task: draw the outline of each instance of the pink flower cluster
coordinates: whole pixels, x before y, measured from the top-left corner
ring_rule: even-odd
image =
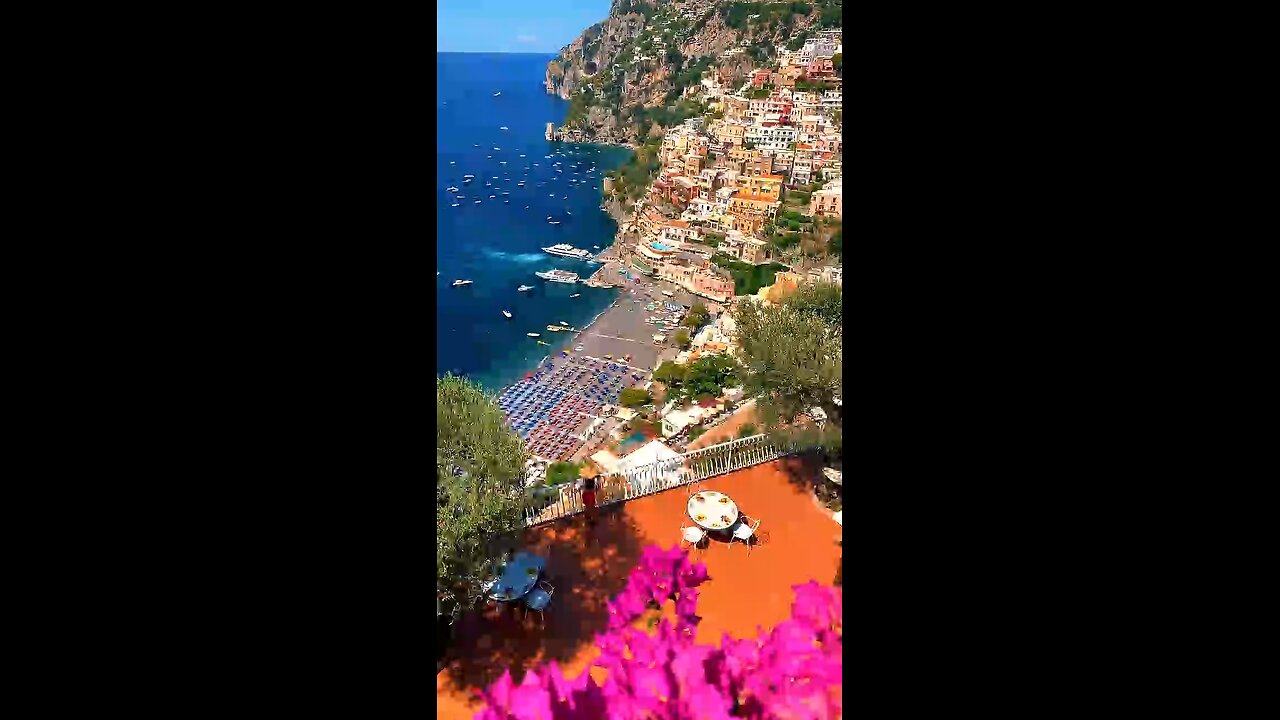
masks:
[[[609,671],[604,685],[597,685],[589,672],[567,681],[556,664],[528,672],[522,684],[515,686],[508,671],[483,694],[488,706],[475,716],[475,720],[712,720],[739,718],[793,720],[841,717],[842,622],[840,590],[813,582],[796,586],[791,618],[753,639],[735,640],[725,634],[720,648],[695,644],[697,586],[708,579],[705,565],[692,565],[684,551],[648,546],[624,589],[609,605],[609,630],[595,638],[602,654],[595,664]],[[675,626],[663,619],[653,635],[630,626],[654,603],[659,605],[675,596],[677,620]]]

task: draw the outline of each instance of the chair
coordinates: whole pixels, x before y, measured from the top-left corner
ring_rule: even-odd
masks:
[[[548,607],[555,589],[548,581],[540,581],[537,586],[527,594],[524,599],[524,603],[528,610],[534,610],[539,612],[542,617],[543,624],[545,627],[545,609]]]
[[[681,528],[681,546],[683,549],[683,543],[689,543],[693,548],[697,548],[698,544],[706,538],[706,533],[702,528],[695,526],[683,525]]]
[[[734,527],[730,543],[735,539],[741,540],[747,546],[749,555],[751,548],[751,540],[760,526],[761,521],[757,518],[753,526],[750,523],[752,519],[745,515],[740,515],[739,521]]]

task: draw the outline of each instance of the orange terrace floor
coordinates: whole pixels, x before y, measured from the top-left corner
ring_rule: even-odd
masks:
[[[446,720],[470,720],[480,705],[473,698],[476,689],[496,679],[509,667],[517,684],[524,678],[524,669],[555,659],[569,678],[579,675],[598,654],[592,638],[606,627],[605,601],[617,594],[645,545],[655,543],[667,548],[678,543],[682,523],[692,524],[686,513],[687,489],[678,488],[602,509],[594,528],[588,528],[580,515],[528,529],[517,546],[547,557],[546,579],[556,588],[543,626],[535,612],[525,620],[520,612],[505,608],[467,614],[458,620],[446,665],[437,675],[437,717]],[[747,515],[760,518],[760,543],[748,554],[746,546],[711,541],[705,550],[694,550],[694,559],[707,564],[710,580],[699,588],[697,643],[718,645],[724,633],[736,638],[753,637],[790,616],[792,586],[813,580],[832,585],[841,559],[840,526],[816,504],[809,489],[819,469],[786,458],[708,480],[700,487],[727,493]]]

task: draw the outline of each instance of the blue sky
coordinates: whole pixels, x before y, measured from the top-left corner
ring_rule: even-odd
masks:
[[[611,0],[437,0],[437,52],[517,52],[554,54],[578,36],[587,27],[607,18]]]

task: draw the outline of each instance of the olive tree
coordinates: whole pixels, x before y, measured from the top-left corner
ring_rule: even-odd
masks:
[[[521,530],[526,499],[523,483],[526,455],[519,436],[507,426],[500,410],[482,390],[463,378],[446,375],[437,379],[437,584],[458,606],[469,607],[482,593],[481,585],[492,573],[492,539]]]

